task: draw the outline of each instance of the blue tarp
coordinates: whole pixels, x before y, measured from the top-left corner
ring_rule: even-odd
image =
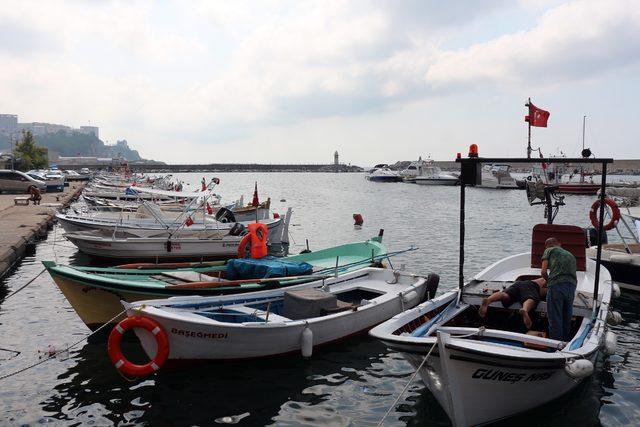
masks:
[[[227,262],[227,274],[226,279],[231,280],[256,279],[263,278],[284,277],[306,275],[311,274],[313,268],[310,264],[303,262],[296,262],[288,261],[271,256],[269,256],[259,259],[253,259],[249,258],[241,259],[232,259]]]

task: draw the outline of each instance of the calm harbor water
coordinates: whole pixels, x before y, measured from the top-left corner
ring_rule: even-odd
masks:
[[[310,360],[294,357],[238,363],[210,364],[179,371],[163,372],[148,379],[130,381],[120,376],[109,361],[105,341],[83,343],[71,350],[67,358],[51,360],[15,376],[0,381],[0,425],[33,425],[47,423],[58,425],[206,425],[236,423],[240,425],[375,425],[408,381],[413,369],[401,356],[374,340],[364,336],[316,352]],[[408,270],[420,273],[435,272],[441,276],[440,292],[457,286],[459,195],[459,187],[427,187],[398,183],[388,184],[366,182],[362,174],[228,173],[216,175],[223,181],[218,189],[225,200],[235,200],[241,193],[249,201],[256,181],[261,199],[270,195],[274,211],[284,213],[289,205],[294,209],[291,232],[291,252],[300,252],[308,239],[311,250],[375,236],[381,227],[385,230],[384,240],[391,251],[416,246],[420,250],[392,259],[394,266],[405,264]],[[87,265],[92,262],[62,238],[58,226],[37,247],[35,255],[25,258],[12,274],[0,281],[0,377],[37,361],[39,352],[52,346],[59,350],[89,334],[87,329],[45,272],[28,287],[8,300],[6,296],[42,271],[40,261],[53,259],[62,264]],[[638,425],[640,416],[640,294],[627,293],[614,302],[614,308],[622,313],[625,323],[613,329],[618,333],[618,354],[600,362],[596,374],[563,399],[504,423],[524,425]],[[467,193],[467,220],[466,273],[469,277],[506,255],[529,250],[532,225],[544,222],[542,206],[530,207],[523,191],[471,189]],[[384,425],[449,425],[448,417],[417,378]],[[568,196],[555,222],[587,226],[592,196]],[[197,187],[203,174],[182,174],[180,178]],[[352,213],[362,213],[365,222],[361,230],[353,227]],[[136,344],[131,342],[129,351],[135,351]]]

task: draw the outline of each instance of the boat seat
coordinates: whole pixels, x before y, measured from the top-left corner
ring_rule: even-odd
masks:
[[[348,304],[338,300],[336,295],[316,289],[301,289],[303,290],[287,291],[284,294],[283,309],[283,316],[293,320],[297,320],[322,316],[331,313],[348,309],[344,304]]]
[[[568,225],[546,224],[538,224],[533,227],[532,238],[531,263],[531,268],[541,268],[542,263],[541,259],[545,249],[545,242],[547,238],[554,237],[560,241],[562,248],[573,254],[576,259],[578,271],[586,271],[586,237],[584,229],[576,226]]]

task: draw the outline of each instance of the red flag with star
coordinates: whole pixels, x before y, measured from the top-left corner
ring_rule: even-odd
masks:
[[[530,102],[529,101],[528,107],[529,105],[529,115],[525,116],[525,121],[531,124],[531,126],[538,127],[547,127],[547,122],[550,115],[550,112],[539,108]]]

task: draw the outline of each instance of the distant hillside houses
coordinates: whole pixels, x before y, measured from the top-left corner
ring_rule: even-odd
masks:
[[[99,128],[95,126],[81,126],[78,128],[74,128],[64,125],[40,122],[22,123],[18,122],[18,115],[10,114],[0,114],[0,134],[12,137],[19,137],[23,131],[31,131],[35,136],[39,136],[61,132],[69,135],[75,133],[88,135],[92,135],[99,139]]]

